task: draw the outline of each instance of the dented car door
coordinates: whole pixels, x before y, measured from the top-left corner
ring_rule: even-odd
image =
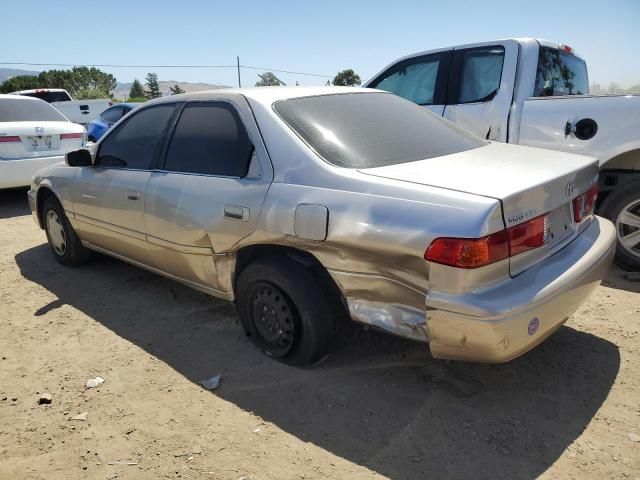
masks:
[[[185,104],[172,132],[160,167],[152,173],[146,192],[145,219],[147,237],[155,267],[205,290],[228,291],[229,286],[218,281],[218,269],[216,259],[240,240],[255,230],[263,202],[272,179],[272,169],[247,105],[228,101],[194,101]]]

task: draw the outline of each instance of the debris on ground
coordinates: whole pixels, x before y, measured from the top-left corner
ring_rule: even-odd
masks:
[[[69,420],[81,421],[85,421],[87,420],[88,412],[84,412],[77,415],[70,417]]]
[[[86,388],[88,389],[92,388],[96,388],[103,384],[105,380],[104,378],[100,376],[96,376],[87,380],[86,384]]]
[[[52,398],[51,394],[47,393],[42,393],[39,398],[38,403],[40,405],[47,404],[51,404],[52,402]]]
[[[207,390],[213,390],[217,389],[220,385],[221,381],[221,375],[216,375],[208,379],[201,380],[199,383],[201,386]]]
[[[632,441],[636,443],[640,442],[640,435],[638,435],[634,433],[629,433],[629,439]]]

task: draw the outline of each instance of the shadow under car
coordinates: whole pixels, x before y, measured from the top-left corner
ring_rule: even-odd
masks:
[[[171,281],[113,259],[96,255],[91,263],[71,270],[56,263],[46,243],[17,254],[15,259],[23,276],[52,292],[58,298],[34,314],[42,314],[67,303],[164,362],[194,383],[221,372],[225,382],[214,394],[256,414],[294,436],[393,479],[440,478],[534,478],[542,474],[585,429],[609,393],[621,364],[617,346],[603,339],[566,326],[525,356],[503,365],[486,365],[437,361],[429,355],[427,346],[365,329],[354,324],[341,325],[331,356],[315,369],[292,368],[263,356],[243,334],[232,304],[212,298]]]

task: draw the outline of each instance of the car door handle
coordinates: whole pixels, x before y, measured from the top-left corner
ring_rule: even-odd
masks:
[[[127,200],[136,202],[141,200],[141,194],[139,191],[133,190],[127,190]]]
[[[224,205],[224,217],[230,219],[244,221],[248,221],[250,210],[246,207],[234,205]]]

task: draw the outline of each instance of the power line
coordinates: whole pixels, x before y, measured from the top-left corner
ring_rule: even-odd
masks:
[[[308,76],[327,78],[333,78],[333,76],[321,74],[304,72],[300,72],[278,69],[244,65],[134,65],[112,64],[76,64],[54,63],[13,62],[0,62],[0,65],[42,66],[67,67],[86,66],[93,67],[116,68],[237,68],[237,67],[249,69],[275,72],[280,73]]]

